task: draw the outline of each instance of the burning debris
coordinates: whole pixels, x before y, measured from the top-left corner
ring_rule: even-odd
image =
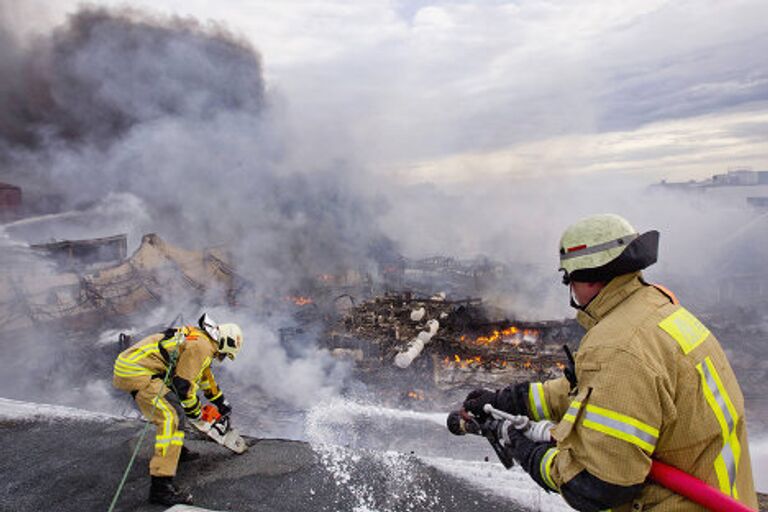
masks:
[[[563,344],[575,345],[581,335],[581,329],[574,321],[517,322],[506,319],[495,321],[489,320],[487,311],[479,297],[448,301],[444,293],[423,298],[408,292],[379,296],[349,309],[341,320],[330,329],[327,338],[330,349],[357,349],[367,355],[369,366],[386,367],[392,365],[402,369],[413,367],[415,371],[428,370],[433,378],[433,385],[441,389],[445,389],[478,383],[493,383],[521,376],[540,377],[561,374],[565,363],[565,357],[561,349]]]

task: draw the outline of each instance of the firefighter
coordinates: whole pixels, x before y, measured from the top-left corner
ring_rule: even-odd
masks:
[[[151,481],[149,502],[168,506],[191,503],[191,495],[178,489],[173,481],[180,460],[194,460],[198,455],[183,446],[184,432],[180,430],[178,414],[166,396],[173,389],[185,414],[194,426],[201,419],[201,404],[197,394],[198,388],[202,389],[206,398],[215,405],[224,417],[232,412],[231,405],[217,385],[210,367],[213,359],[223,360],[227,358],[234,360],[242,346],[244,336],[239,326],[232,323],[215,326],[206,314],[199,320],[200,327],[186,326],[179,329],[171,328],[162,333],[153,334],[139,341],[121,353],[115,362],[113,383],[116,388],[130,393],[145,418],[156,426],[154,454],[149,463]]]
[[[523,382],[495,391],[479,389],[468,394],[463,407],[483,419],[485,403],[514,414],[524,414],[535,420],[551,420],[557,423],[551,431],[552,442],[531,442],[513,428],[508,432],[510,449],[522,466],[544,490],[559,492],[572,507],[582,511],[615,510],[691,511],[704,509],[665,488],[646,480],[653,458],[685,471],[757,511],[757,502],[748,447],[744,399],[731,366],[715,336],[665,288],[644,281],[641,271],[657,261],[659,233],[653,230],[640,235],[624,218],[609,213],[586,218],[566,228],[560,242],[560,265],[564,283],[570,287],[571,305],[577,309],[577,320],[586,330],[575,358],[575,368],[571,376],[542,382]]]

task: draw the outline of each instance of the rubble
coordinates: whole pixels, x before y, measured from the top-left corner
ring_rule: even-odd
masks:
[[[64,272],[48,269],[44,273],[10,269],[0,273],[0,331],[4,334],[42,325],[75,325],[81,329],[107,319],[114,320],[144,311],[161,304],[165,298],[203,294],[216,291],[233,303],[244,282],[230,266],[224,253],[218,250],[192,251],[171,245],[152,233],[143,237],[140,247],[128,258],[114,265],[98,268],[86,268],[83,274],[75,271]]]
[[[326,342],[330,349],[358,350],[365,354],[368,367],[373,368],[394,365],[403,369],[415,365],[415,371],[427,371],[431,376],[432,385],[441,390],[480,384],[493,384],[522,378],[539,379],[561,375],[567,361],[561,347],[566,344],[575,347],[582,334],[581,328],[573,321],[520,322],[507,319],[491,320],[480,298],[449,300],[440,295],[425,297],[405,292],[384,294],[349,308],[341,319],[327,331]]]

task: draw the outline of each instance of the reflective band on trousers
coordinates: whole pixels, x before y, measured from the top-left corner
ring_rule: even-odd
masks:
[[[549,420],[552,419],[546,402],[543,385],[542,383],[536,382],[529,385],[529,408],[534,417],[534,420],[539,421],[545,419]]]
[[[175,413],[167,401],[161,397],[156,397],[154,401],[158,410],[160,410],[163,416],[162,429],[162,433],[157,435],[155,441],[155,449],[160,451],[164,457],[169,445],[180,445],[183,443],[184,433],[180,431],[175,431],[174,427],[175,419]]]
[[[555,457],[559,452],[559,450],[555,448],[550,448],[545,453],[540,462],[540,473],[544,482],[554,491],[559,491],[551,476],[551,470]]]
[[[653,454],[658,438],[659,430],[632,417],[607,409],[586,403],[586,412],[581,423],[585,427],[638,446],[649,454]],[[575,418],[581,406],[580,402],[573,402],[562,419],[575,423]]]
[[[735,486],[737,471],[741,453],[740,445],[736,431],[738,420],[738,414],[710,358],[706,357],[704,361],[696,366],[702,380],[702,388],[706,399],[720,425],[723,439],[723,448],[714,463],[719,485],[721,491],[738,499],[738,494]]]
[[[561,248],[560,260],[562,261],[595,253],[626,245],[638,237],[639,233],[633,233],[635,234],[628,235],[606,242],[592,246],[588,246],[571,252],[564,252],[565,248]]]

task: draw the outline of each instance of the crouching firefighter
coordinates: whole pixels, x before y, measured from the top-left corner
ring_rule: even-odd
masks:
[[[184,434],[180,427],[178,414],[166,397],[171,390],[175,392],[186,416],[194,424],[200,423],[201,403],[197,395],[198,388],[202,389],[206,398],[217,407],[220,413],[225,416],[231,412],[231,406],[217,385],[210,367],[213,359],[235,358],[242,346],[244,336],[239,326],[233,323],[217,325],[205,314],[199,320],[199,327],[189,326],[169,329],[162,333],[153,334],[139,341],[121,353],[115,361],[113,383],[116,388],[129,392],[145,418],[156,426],[154,454],[149,463],[151,482],[149,502],[168,506],[191,503],[193,496],[178,489],[173,481],[180,460],[192,460],[199,456],[183,446]]]
[[[581,511],[699,511],[713,506],[695,491],[702,489],[734,504],[717,510],[743,508],[758,509],[749,453],[743,395],[722,347],[707,327],[677,301],[671,291],[644,281],[641,271],[657,261],[659,232],[639,233],[622,217],[606,214],[585,218],[566,229],[560,241],[560,267],[580,324],[586,329],[574,361],[564,377],[543,382],[521,382],[497,391],[478,389],[467,395],[462,410],[449,416],[449,427],[453,433],[484,433],[501,456],[510,455],[547,491],[559,492],[572,507]],[[550,433],[542,436],[540,428],[526,430],[507,423],[502,432],[483,430],[479,425],[503,425],[504,413],[537,422],[552,421]],[[664,483],[656,468],[668,467],[687,477],[689,488]]]

